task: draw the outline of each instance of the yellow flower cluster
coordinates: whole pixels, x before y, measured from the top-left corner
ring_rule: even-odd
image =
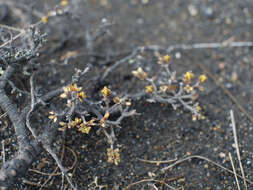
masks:
[[[115,165],[119,165],[118,164],[120,160],[120,155],[119,150],[117,147],[116,149],[108,148],[107,151],[107,159],[108,157],[107,161],[110,163],[114,163]]]
[[[167,54],[167,55],[164,56],[163,59],[165,62],[169,63],[171,57]]]
[[[158,88],[164,93],[169,92],[176,92],[178,89],[178,85],[176,84],[171,84],[169,85],[162,85]]]
[[[41,20],[45,25],[47,23],[49,18],[56,15],[61,15],[63,12],[63,10],[58,8],[57,6],[58,9],[56,11],[52,11],[48,12],[48,13],[47,15],[42,17]],[[67,1],[69,0],[62,0],[60,4],[61,6],[61,8],[63,8],[67,6],[69,2]]]
[[[133,75],[141,80],[143,80],[147,79],[148,75],[146,72],[145,73],[141,67],[140,67],[136,70],[132,71],[132,73]]]
[[[62,0],[60,4],[61,4],[62,7],[64,7],[68,5],[68,0]]]
[[[166,64],[170,63],[170,61],[171,57],[167,54],[163,56],[159,56],[158,59],[158,64],[159,64],[168,63]]]
[[[88,134],[89,134],[89,132],[91,128],[91,126],[95,126],[97,124],[93,123],[95,122],[95,119],[92,119],[88,122],[84,121],[80,118],[76,117],[74,120],[69,123],[61,122],[59,122],[59,125],[63,128],[59,128],[60,131],[63,131],[67,129],[65,128],[71,128],[75,127],[79,129],[77,130],[83,133]]]
[[[51,114],[47,117],[52,120],[54,121],[52,122],[56,122],[57,120],[57,116],[55,112],[54,111],[50,111],[49,114]]]
[[[60,96],[60,97],[66,99],[64,98],[68,98],[72,93],[76,94],[76,96],[79,100],[81,103],[83,99],[87,97],[85,92],[81,91],[82,89],[82,87],[79,87],[75,84],[70,84],[69,86],[65,87],[63,87],[64,94],[63,92]]]
[[[105,86],[104,87],[101,91],[102,96],[103,94],[104,99],[107,99],[112,93],[112,91],[108,88]]]
[[[149,85],[145,87],[146,89],[146,93],[153,93],[154,91],[154,87],[151,85]]]
[[[200,113],[200,112],[202,109],[198,104],[194,106],[194,107],[197,112],[197,113],[192,115],[192,120],[194,121],[198,120],[205,119],[205,116]]]
[[[185,73],[183,77],[183,82],[186,83],[186,86],[184,86],[184,90],[188,93],[192,92],[194,89],[194,87],[190,85],[192,81],[194,78],[194,74],[190,71],[189,71]],[[203,74],[199,76],[197,84],[194,86],[197,88],[201,91],[202,91],[205,89],[199,84],[202,83],[206,82],[207,78],[207,76]]]
[[[189,71],[185,73],[183,77],[183,81],[186,83],[191,83],[191,82],[194,78],[194,74],[190,71]]]
[[[77,130],[83,133],[89,134],[89,132],[91,128],[91,126],[97,126],[99,125],[105,128],[106,126],[106,119],[107,121],[110,115],[109,112],[106,112],[103,117],[99,120],[98,120],[94,118],[88,121],[88,122],[83,120],[83,119],[76,117],[75,118],[75,119],[68,123],[60,121],[59,124],[62,127],[58,129],[61,131],[65,131],[67,128],[71,129],[75,127],[79,129]],[[49,117],[49,119],[51,119],[55,122],[57,121],[57,117],[55,113],[52,111],[51,110]]]
[[[202,83],[206,82],[207,78],[206,75],[202,74],[203,75],[200,75],[198,79],[200,83]]]
[[[188,84],[184,87],[184,89],[187,93],[191,93],[189,92],[193,91],[194,88]]]
[[[48,16],[43,16],[41,19],[41,20],[44,24],[48,22]]]

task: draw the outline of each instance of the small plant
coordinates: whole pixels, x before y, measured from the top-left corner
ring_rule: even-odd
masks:
[[[101,101],[94,102],[90,99],[89,99],[84,91],[82,91],[82,87],[77,86],[76,82],[62,88],[63,92],[59,97],[62,99],[66,99],[65,110],[61,113],[57,113],[54,111],[49,111],[49,118],[54,122],[60,121],[59,122],[60,127],[59,130],[62,131],[75,128],[82,133],[88,134],[92,128],[96,128],[104,133],[110,146],[107,150],[108,162],[113,163],[117,165],[120,160],[119,148],[114,148],[116,138],[114,130],[115,127],[120,127],[121,121],[126,117],[132,116],[136,113],[134,109],[129,111],[131,103],[129,99],[125,97],[119,97],[106,86],[100,91]],[[87,71],[76,70],[76,75],[82,75]]]
[[[206,118],[201,114],[201,108],[197,100],[199,96],[198,93],[204,90],[202,85],[207,79],[206,75],[203,74],[198,77],[198,79],[195,79],[195,75],[190,71],[188,71],[182,76],[178,78],[176,76],[176,72],[171,70],[170,65],[170,61],[171,57],[168,55],[163,56],[158,56],[158,63],[160,67],[159,75],[155,77],[149,77],[147,72],[146,72],[140,67],[136,70],[132,71],[132,74],[139,79],[146,82],[145,91],[149,98],[148,99],[149,102],[157,102],[164,103],[172,105],[175,110],[181,106],[182,106],[188,110],[192,113],[192,119],[193,121]]]

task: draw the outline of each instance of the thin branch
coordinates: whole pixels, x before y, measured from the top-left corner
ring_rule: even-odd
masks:
[[[66,172],[67,171],[63,166],[61,162],[58,158],[56,154],[55,155],[54,151],[50,148],[51,147],[45,144],[42,145],[45,150],[51,155],[56,162],[58,166],[62,172],[62,173],[66,178],[72,189],[77,190],[78,190],[76,186],[75,188],[75,186],[69,177]]]
[[[186,44],[179,44],[168,46],[167,48],[156,45],[143,46],[135,48],[131,53],[131,54],[118,61],[113,65],[105,70],[103,77],[102,75],[102,80],[104,80],[115,68],[124,63],[125,63],[134,57],[140,52],[149,51],[164,51],[167,53],[171,53],[172,51],[179,50],[184,50],[203,49],[212,49],[232,47],[234,48],[239,47],[251,47],[253,46],[253,42],[227,42],[226,41],[219,43],[220,42],[214,43],[206,43]]]
[[[30,131],[34,138],[34,139],[38,139],[36,133],[34,129],[33,130],[30,124],[30,114],[33,112],[35,104],[35,100],[34,87],[33,82],[34,74],[34,72],[30,78],[30,82],[31,94],[31,107],[26,116],[26,126]]]

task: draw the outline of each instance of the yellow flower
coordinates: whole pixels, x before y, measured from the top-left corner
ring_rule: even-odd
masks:
[[[71,127],[75,127],[76,126],[82,122],[82,119],[77,117],[74,119],[75,120],[71,122]]]
[[[60,97],[61,98],[65,99],[66,97],[67,99],[67,92],[66,94],[65,92],[61,94]]]
[[[132,73],[133,75],[141,80],[145,80],[147,77],[149,75],[145,72],[143,70],[140,66],[137,70],[132,71]]]
[[[68,5],[68,0],[62,0],[61,3],[62,8],[63,7]]]
[[[200,106],[196,106],[196,109],[198,112],[201,111],[201,107]]]
[[[97,121],[94,119],[90,119],[92,120],[88,121],[88,125],[93,126],[97,125],[93,122]]]
[[[65,93],[69,92],[69,87],[64,87],[62,88]]]
[[[91,128],[91,127],[86,125],[85,123],[81,123],[79,126],[78,131],[83,132],[81,133],[89,134],[89,132]]]
[[[167,54],[167,55],[164,56],[163,59],[165,62],[169,63],[171,57]]]
[[[50,111],[49,114],[51,114],[47,117],[52,120],[53,120],[54,124],[57,120],[57,115],[53,112],[55,111]]]
[[[73,92],[74,91],[78,92],[82,90],[82,87],[77,87],[77,85],[75,84],[70,84],[69,87],[69,91]]]
[[[192,121],[201,120],[201,119],[204,120],[205,118],[206,117],[200,114],[193,114],[192,117]]]
[[[62,88],[65,93],[72,92],[80,92],[82,89],[82,87],[79,87],[75,84],[69,84],[71,85]]]
[[[168,86],[166,85],[161,85],[159,88],[161,91],[165,93],[168,89]]]
[[[184,90],[188,93],[190,93],[193,89],[193,87],[189,85],[186,85],[184,88]]]
[[[151,85],[149,85],[144,88],[146,88],[145,92],[146,90],[146,93],[153,93],[154,91],[154,87]]]
[[[120,161],[120,157],[119,150],[118,148],[113,150],[112,148],[108,148],[107,151],[107,158],[108,156],[107,161],[110,163],[115,163],[113,164],[118,165],[119,161]]]
[[[82,98],[83,99],[87,97],[85,92],[81,91],[83,92],[78,93],[77,96],[80,102],[82,102]]]
[[[131,105],[131,101],[126,101],[125,104],[126,106],[130,106]]]
[[[47,16],[43,16],[41,19],[41,20],[43,23],[47,23],[48,21],[48,17]]]
[[[206,75],[202,74],[203,75],[200,75],[198,79],[200,81],[198,82],[204,83],[207,79]]]
[[[194,74],[190,71],[189,71],[185,73],[183,79],[184,82],[189,82],[194,78]]]
[[[103,118],[99,121],[101,126],[104,128],[106,127],[105,123],[105,119],[106,121],[108,119],[110,115],[109,112],[106,112]]]
[[[108,113],[110,112],[106,112],[104,116],[104,117],[106,121],[108,119],[110,114]]]
[[[198,115],[194,114],[192,116],[192,121],[196,121],[197,120],[197,116]]]
[[[61,121],[60,120],[59,125],[62,127],[57,130],[61,131],[65,131],[67,128],[72,128],[70,127],[72,126],[68,125],[69,124]]]
[[[104,87],[101,91],[101,93],[106,100],[111,94],[113,92],[108,88],[105,86]]]
[[[116,95],[113,99],[113,101],[115,104],[120,103],[121,99],[117,96]]]

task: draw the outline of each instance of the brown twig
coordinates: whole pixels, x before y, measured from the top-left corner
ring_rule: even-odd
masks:
[[[46,176],[58,176],[63,174],[60,172],[56,173],[52,172],[53,173],[47,173],[43,172],[33,169],[29,169],[29,171],[40,174]],[[73,162],[72,166],[71,166],[65,170],[67,171],[65,172],[72,170],[75,166],[77,163],[77,157],[76,153],[71,149],[72,148],[66,147],[70,152],[71,150],[72,155],[73,153],[74,158],[74,162]],[[55,168],[58,169],[58,167]]]

